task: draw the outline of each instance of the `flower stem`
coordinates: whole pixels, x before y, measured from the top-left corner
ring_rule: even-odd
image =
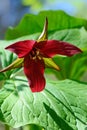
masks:
[[[5,125],[5,130],[10,130],[10,125],[9,127],[6,123]]]

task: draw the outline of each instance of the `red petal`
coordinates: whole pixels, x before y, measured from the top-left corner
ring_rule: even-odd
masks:
[[[30,52],[32,48],[35,43],[35,41],[33,40],[27,40],[23,41],[17,42],[11,45],[10,45],[4,49],[7,49],[17,54],[19,58],[22,58],[23,57]]]
[[[57,54],[69,56],[75,55],[75,54],[83,52],[79,49],[79,48],[73,45],[66,42],[55,40],[47,40],[49,41],[44,41],[43,40],[42,45],[41,47],[41,42],[37,44],[38,47],[43,55],[47,57],[51,57],[50,58]]]
[[[45,67],[44,64],[43,60],[36,59],[34,60],[30,59],[27,57],[26,56],[24,63],[24,72],[28,79],[30,86],[30,87],[33,93],[34,92],[39,92],[43,90],[45,86],[45,80],[43,75]]]

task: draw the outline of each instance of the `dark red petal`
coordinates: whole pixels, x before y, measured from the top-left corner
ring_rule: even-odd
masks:
[[[44,75],[43,77],[45,67],[44,64],[43,60],[38,60],[40,59],[32,60],[31,58],[31,60],[27,57],[26,56],[24,63],[24,72],[28,79],[30,86],[31,90],[33,91],[31,92],[39,92],[43,90],[45,86],[45,82]]]
[[[32,48],[35,43],[35,41],[33,40],[27,40],[23,41],[17,42],[11,45],[10,45],[4,49],[7,49],[17,54],[19,58],[22,58],[23,57],[32,50]]]
[[[70,44],[66,42],[55,40],[50,40],[46,41],[43,41],[41,46],[41,42],[37,44],[38,48],[39,48],[41,53],[45,56],[48,57],[52,57],[57,54],[61,55],[70,56],[74,55],[78,53],[81,53],[82,52],[79,48],[74,45]]]

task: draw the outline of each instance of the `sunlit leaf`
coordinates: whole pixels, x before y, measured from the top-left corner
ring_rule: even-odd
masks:
[[[87,84],[84,84],[70,80],[66,80],[62,81],[54,82],[47,81],[47,84],[45,90],[39,93],[32,93],[29,88],[26,81],[25,80],[20,78],[20,79],[13,81],[6,81],[5,85],[4,86],[0,91],[0,112],[2,116],[0,116],[0,120],[3,121],[4,119],[4,122],[13,127],[17,127],[22,126],[28,124],[32,124],[32,123],[40,125],[47,130],[81,130],[78,128],[78,124],[83,126],[86,127],[87,121],[87,99],[86,101],[87,94],[86,89],[87,91]],[[85,129],[80,129],[83,130]]]
[[[84,26],[86,29],[87,27],[87,20],[83,19],[77,18],[70,16],[63,11],[43,11],[41,12],[37,15],[29,14],[25,15],[23,19],[20,21],[19,25],[14,28],[10,27],[12,28],[9,28],[6,34],[6,39],[13,39],[26,35],[34,34],[40,32],[42,32],[44,21],[46,17],[48,18],[49,26],[48,32],[51,33],[52,31],[56,31],[65,29],[76,28],[80,28]]]

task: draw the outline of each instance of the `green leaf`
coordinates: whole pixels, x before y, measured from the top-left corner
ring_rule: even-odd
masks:
[[[21,68],[20,63],[21,65],[21,60],[17,59],[16,55],[8,51],[6,51],[2,48],[1,50],[0,48],[1,53],[0,57],[1,59],[0,74],[0,81],[3,81],[1,80],[6,81],[4,80],[9,79],[15,76],[15,75],[19,75],[18,74],[21,70]],[[18,61],[20,62],[19,64],[17,64],[15,63]],[[4,73],[2,72],[1,71],[4,70],[5,70]],[[19,66],[18,67],[18,68],[15,67]]]
[[[87,48],[87,31],[83,28],[79,28],[81,29],[66,29],[62,30],[54,31],[50,33],[48,33],[48,39],[52,39],[50,40],[54,39],[68,42],[77,46],[83,50],[85,50],[86,52]],[[40,34],[41,33],[34,33],[36,34],[26,35],[28,36],[23,36],[13,40],[8,40],[10,41],[6,40],[1,40],[0,43],[1,47],[0,45],[0,50],[1,52],[2,48],[4,48],[9,45],[19,41],[30,39],[37,40]]]
[[[86,127],[87,121],[87,101],[86,96],[87,98],[87,91],[86,93],[87,88],[87,84],[85,84],[77,82],[70,80],[59,81],[55,82],[47,81],[47,84],[45,90],[39,93],[32,93],[29,88],[27,84],[27,81],[23,79],[18,79],[18,81],[16,77],[15,81],[6,81],[5,85],[4,86],[0,91],[0,112],[2,116],[0,116],[0,120],[5,123],[15,128],[21,126],[28,124],[36,124],[42,126],[44,129],[49,130],[80,130],[79,125],[81,125],[83,129],[81,129],[82,130]]]
[[[53,70],[50,71],[49,69],[47,72],[51,72],[55,74],[57,78],[61,79],[65,79],[67,78],[77,80],[81,80],[81,78],[85,71],[86,73],[87,69],[87,40],[86,36],[87,38],[87,33],[85,29],[83,28],[79,29],[73,29],[57,31],[53,33],[53,36],[52,33],[49,37],[49,39],[54,39],[54,36],[58,41],[58,39],[61,40],[71,43],[75,45],[83,50],[83,53],[82,54],[78,54],[74,56],[70,57],[57,57],[59,56],[54,57],[54,62],[55,60],[56,64],[60,66],[61,70],[62,71],[57,72]]]
[[[83,28],[79,29],[66,29],[58,31],[55,31],[50,34],[49,34],[48,38],[50,39],[54,39],[64,41],[75,45],[80,48],[84,51],[86,51],[87,49],[87,37],[86,39],[87,35],[87,31]]]
[[[20,21],[19,25],[18,25],[14,28],[10,27],[7,31],[6,35],[6,39],[11,40],[11,39],[15,39],[22,36],[27,35],[34,34],[40,32],[42,32],[43,27],[45,18],[47,17],[48,19],[49,27],[48,32],[51,33],[52,31],[56,31],[65,29],[76,28],[80,28],[84,26],[86,29],[87,27],[87,20],[73,17],[74,16],[70,16],[63,11],[58,10],[56,11],[43,11],[41,12],[37,15],[30,14],[26,14],[22,20]]]
[[[34,124],[30,124],[25,126],[24,125],[23,130],[46,130],[44,128],[38,125]]]
[[[76,55],[72,57],[61,57],[57,56],[53,58],[54,62],[58,65],[59,65],[60,69],[60,71],[56,71],[52,69],[51,70],[49,69],[46,70],[46,72],[48,75],[49,77],[49,74],[53,74],[57,77],[55,78],[62,80],[60,79],[65,79],[69,78],[67,79],[81,80],[86,82],[87,82],[87,80],[85,81],[84,79],[82,80],[83,73],[84,74],[87,70],[87,51],[85,52],[84,52],[81,54]]]
[[[4,73],[0,73],[0,81],[5,80],[5,76]]]

